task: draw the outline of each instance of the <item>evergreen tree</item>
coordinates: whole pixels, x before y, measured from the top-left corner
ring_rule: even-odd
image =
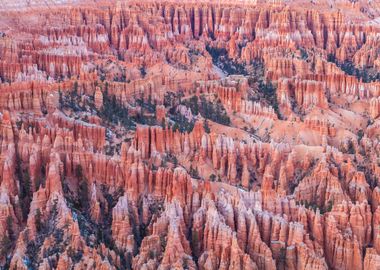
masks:
[[[89,206],[89,199],[88,195],[89,193],[88,182],[86,178],[84,177],[82,167],[81,165],[77,165],[76,167],[75,174],[78,180],[79,185],[78,186],[78,197],[80,206],[82,209],[83,210],[87,210]]]
[[[210,133],[210,129],[208,123],[207,119],[206,121],[205,119],[203,125],[205,132],[209,134]]]
[[[42,229],[41,213],[40,209],[38,209],[36,210],[35,219],[35,224],[37,232],[40,232]]]

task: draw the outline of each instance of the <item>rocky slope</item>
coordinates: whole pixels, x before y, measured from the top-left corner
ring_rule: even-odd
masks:
[[[380,7],[378,1],[258,1],[5,1],[0,12],[0,269],[229,269],[348,269],[380,269]]]

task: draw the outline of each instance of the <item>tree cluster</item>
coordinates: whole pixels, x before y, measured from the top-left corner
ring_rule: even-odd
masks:
[[[348,75],[354,76],[360,80],[361,80],[366,83],[378,81],[380,81],[380,72],[370,72],[369,69],[356,67],[354,63],[350,60],[346,60],[342,63],[337,60],[334,54],[329,54],[327,58],[328,61],[334,63],[342,70]]]
[[[233,75],[237,74],[242,75],[248,75],[248,73],[246,69],[244,64],[239,63],[228,57],[227,50],[224,48],[219,48],[208,46],[207,44],[206,49],[208,51],[212,58],[214,64],[221,69],[226,73],[229,75]]]
[[[197,96],[194,96],[188,100],[182,102],[182,104],[191,109],[191,110],[194,115],[201,114],[201,116],[214,122],[228,126],[232,123],[224,107],[219,99],[214,103],[206,99],[206,98],[203,94],[199,100]],[[208,125],[207,123],[206,127],[207,129]]]

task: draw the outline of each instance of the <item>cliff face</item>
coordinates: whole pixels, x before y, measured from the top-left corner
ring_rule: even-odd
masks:
[[[257,269],[378,269],[380,265],[380,139],[380,47],[378,18],[380,7],[376,1],[302,1],[258,1],[180,1],[57,1],[51,6],[44,2],[6,1],[0,10],[0,268],[11,269]]]

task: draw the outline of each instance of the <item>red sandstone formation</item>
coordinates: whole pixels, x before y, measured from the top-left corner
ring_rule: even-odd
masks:
[[[376,119],[380,114],[380,103],[379,98],[372,98],[370,101],[370,114],[373,119]]]
[[[380,264],[380,111],[379,28],[380,5],[375,1],[281,1],[127,1],[18,1],[3,2],[0,14],[0,268],[9,269],[263,269],[380,269]]]

